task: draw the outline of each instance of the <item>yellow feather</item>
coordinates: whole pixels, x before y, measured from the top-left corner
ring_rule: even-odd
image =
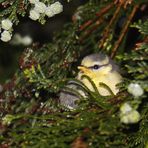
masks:
[[[100,94],[104,96],[110,95],[110,92],[105,88],[104,88],[98,84],[101,82],[105,83],[106,85],[110,87],[110,88],[114,94],[117,94],[118,90],[119,91],[116,86],[116,84],[120,83],[122,81],[122,77],[121,76],[118,72],[114,71],[111,71],[112,67],[110,64],[107,66],[105,66],[101,68],[96,72],[85,67],[79,67],[79,68],[83,73],[80,72],[78,75],[78,79],[82,81],[91,91],[94,91],[92,86],[88,79],[86,78],[81,79],[82,74],[83,75],[86,75],[90,77],[95,84]]]

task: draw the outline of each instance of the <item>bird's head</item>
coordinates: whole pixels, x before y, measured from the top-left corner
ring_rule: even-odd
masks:
[[[103,54],[91,54],[91,55],[84,57],[81,63],[81,66],[78,66],[78,68],[80,71],[81,75],[86,75],[93,79],[94,78],[103,76],[108,74],[110,74],[108,73],[112,71],[114,66],[110,59],[109,58],[109,57]]]

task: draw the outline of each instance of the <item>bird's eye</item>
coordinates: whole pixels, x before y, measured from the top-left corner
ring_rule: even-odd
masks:
[[[94,69],[96,70],[99,69],[99,65],[94,65],[93,68]]]

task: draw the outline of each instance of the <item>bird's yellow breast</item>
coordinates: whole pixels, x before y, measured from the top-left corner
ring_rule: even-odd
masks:
[[[107,89],[102,86],[99,85],[100,82],[104,83],[108,86],[109,86],[113,93],[116,94],[117,94],[118,90],[119,91],[117,87],[115,86],[122,81],[122,79],[121,75],[117,72],[116,71],[114,72],[110,72],[106,74],[100,74],[88,75],[92,80],[95,84],[99,92],[102,96],[106,96],[111,94],[110,93]],[[95,91],[94,90],[91,84],[87,78],[80,79],[80,75],[79,78],[91,91]]]

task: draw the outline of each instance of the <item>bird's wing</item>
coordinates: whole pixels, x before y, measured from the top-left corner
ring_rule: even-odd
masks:
[[[77,100],[79,100],[79,98],[75,93],[68,91],[65,90],[67,89],[63,90],[60,92],[60,97],[59,98],[60,104],[70,109],[73,109],[77,107],[77,104],[74,102]],[[74,90],[74,91],[78,91],[77,86],[73,81],[69,81],[67,85],[66,86],[66,87]]]

